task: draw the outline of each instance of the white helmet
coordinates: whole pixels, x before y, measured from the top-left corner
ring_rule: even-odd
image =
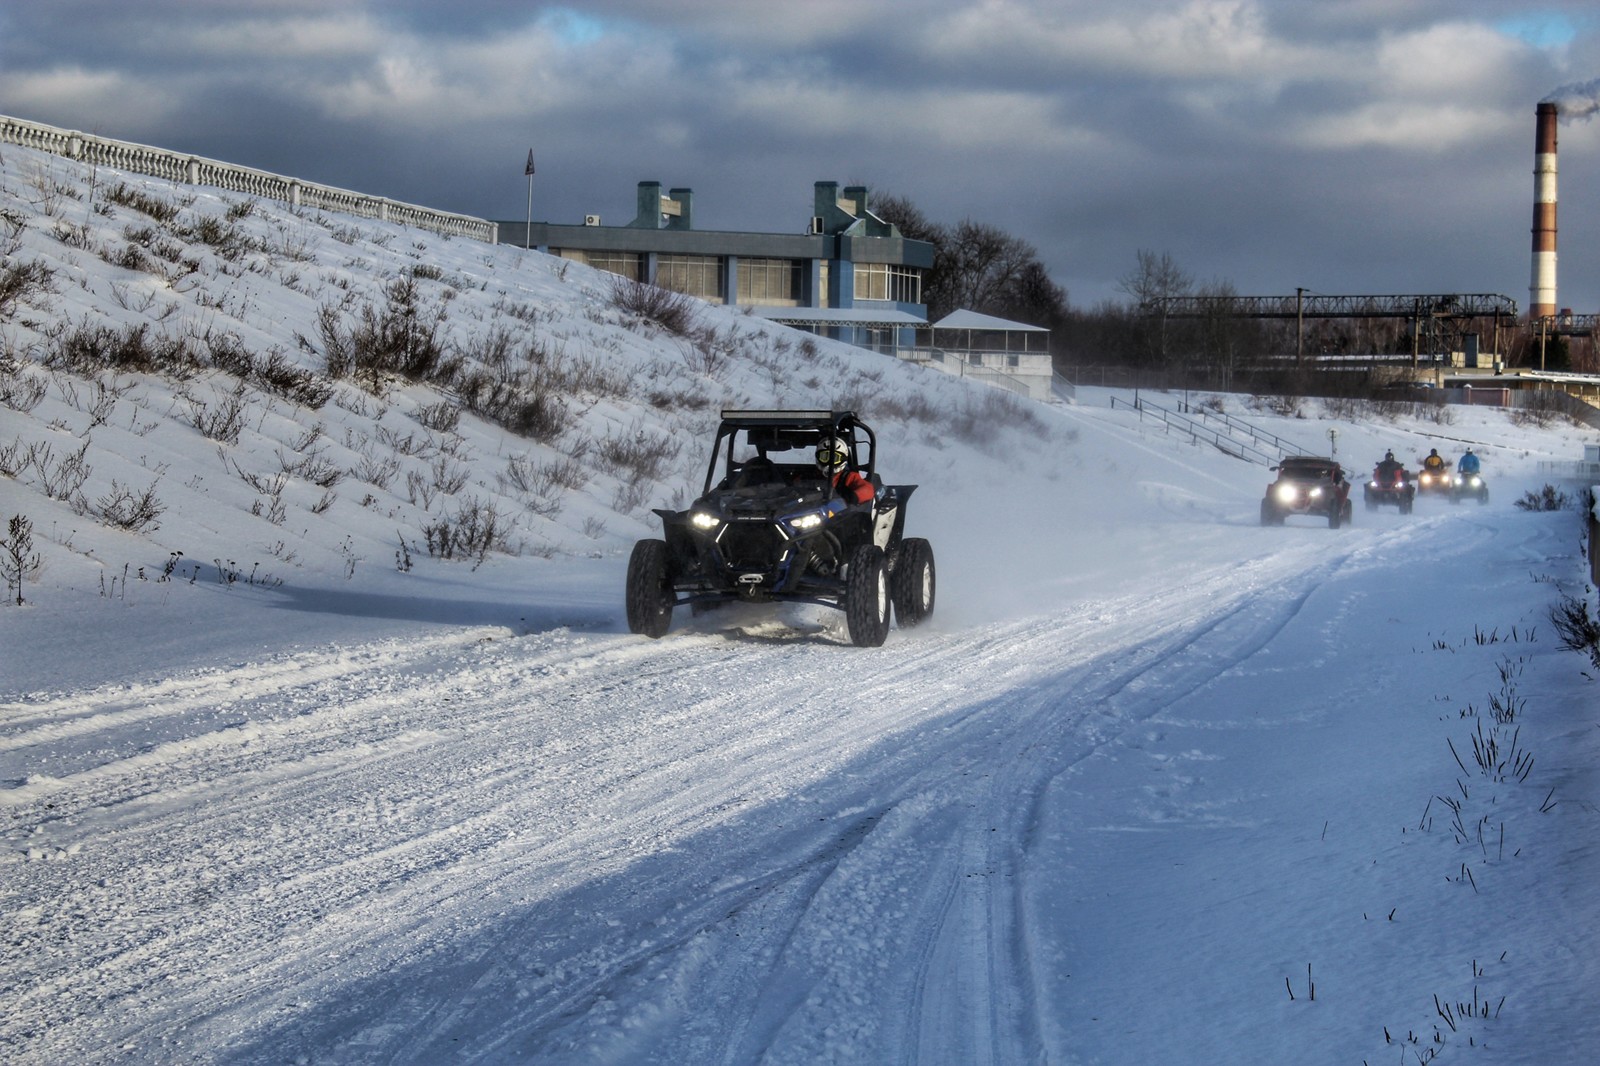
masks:
[[[834,475],[843,471],[850,458],[850,445],[842,438],[835,436],[827,436],[818,441],[816,453],[816,464],[822,472],[829,475]]]

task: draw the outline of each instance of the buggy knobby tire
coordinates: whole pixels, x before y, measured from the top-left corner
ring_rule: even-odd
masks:
[[[889,627],[890,615],[889,581],[884,553],[876,544],[860,545],[851,556],[846,576],[845,612],[848,632],[852,643],[859,647],[875,647],[883,645]]]
[[[901,543],[895,568],[891,576],[891,594],[895,617],[900,627],[909,628],[918,625],[933,613],[936,588],[935,563],[930,543],[924,538],[904,538]]]
[[[626,582],[626,613],[630,632],[656,638],[664,636],[670,628],[674,597],[667,575],[667,549],[664,540],[647,539],[636,542],[629,561]]]

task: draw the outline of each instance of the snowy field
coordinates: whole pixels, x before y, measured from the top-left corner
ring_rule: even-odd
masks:
[[[1271,472],[1177,437],[1090,389],[1072,405],[1025,405],[968,383],[706,307],[728,356],[616,309],[605,276],[529,253],[125,177],[11,147],[0,152],[0,235],[9,263],[42,263],[49,282],[0,309],[0,520],[26,515],[40,563],[0,615],[0,1059],[13,1066],[97,1063],[1558,1063],[1600,1062],[1599,701],[1587,658],[1559,647],[1548,613],[1565,595],[1589,597],[1578,513],[1514,507],[1543,483],[1537,463],[1578,458],[1594,431],[1460,407],[1441,420],[1307,404],[1278,416],[1238,395],[1214,398],[1231,413],[1364,471],[1382,454],[1481,453],[1491,501],[1364,511],[1340,531],[1307,517],[1262,529],[1256,511]],[[814,608],[683,614],[660,642],[626,633],[621,580],[632,541],[657,533],[650,507],[680,505],[698,491],[708,434],[722,406],[855,406],[878,430],[886,479],[918,484],[906,531],[932,541],[940,580],[935,618],[873,650],[850,647],[840,619]],[[409,271],[445,339],[473,361],[501,328],[574,373],[562,429],[542,442],[511,435],[427,384],[337,382],[314,408],[216,366],[239,349],[319,373],[327,356],[319,315],[354,321]],[[65,341],[138,330],[199,354],[186,376],[83,367]],[[424,531],[489,507],[509,531],[482,559],[431,557]],[[640,441],[667,457],[652,471],[622,461]],[[159,515],[138,524],[128,499],[158,502]],[[238,409],[233,440],[206,435]]]

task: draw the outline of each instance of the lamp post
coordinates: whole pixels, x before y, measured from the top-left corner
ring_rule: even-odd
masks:
[[[525,230],[525,250],[531,247],[531,208],[533,184],[533,177],[535,173],[535,164],[533,151],[531,146],[525,167],[525,174],[528,180],[527,209],[527,222]]]
[[[1329,428],[1328,433],[1330,441],[1330,453],[1331,457],[1337,457],[1337,446],[1338,430],[1335,428]]]

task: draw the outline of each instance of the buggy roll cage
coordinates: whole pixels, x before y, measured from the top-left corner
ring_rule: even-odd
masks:
[[[822,436],[837,436],[848,443],[851,455],[847,468],[860,471],[868,480],[873,480],[875,470],[876,434],[852,412],[827,410],[740,410],[724,409],[708,466],[703,493],[709,493],[718,476],[719,468],[731,476],[746,460],[735,460],[735,445],[740,437],[762,457],[768,457],[768,453],[814,448]]]

